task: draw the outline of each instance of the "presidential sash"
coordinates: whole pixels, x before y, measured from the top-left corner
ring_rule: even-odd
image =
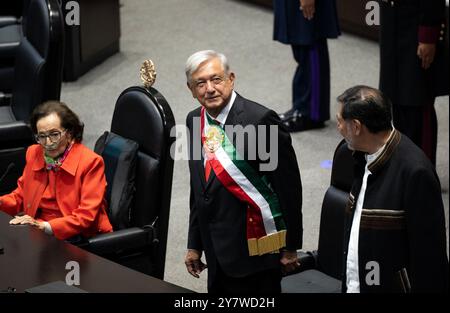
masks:
[[[249,253],[250,256],[259,255],[278,251],[285,246],[286,238],[286,229],[280,208],[278,197],[271,188],[266,177],[262,177],[242,158],[238,155],[237,151],[223,129],[207,113],[203,106],[201,112],[201,139],[206,159],[210,164],[216,176],[225,188],[240,200],[247,204],[247,238]]]

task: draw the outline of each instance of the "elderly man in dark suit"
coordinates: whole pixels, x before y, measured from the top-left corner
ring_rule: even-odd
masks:
[[[185,260],[188,272],[196,278],[206,266],[201,260],[202,253],[205,253],[208,270],[208,291],[215,293],[241,293],[252,292],[259,293],[280,292],[281,272],[289,272],[299,266],[296,249],[301,248],[302,238],[302,189],[299,169],[289,134],[279,125],[280,121],[276,113],[261,105],[244,98],[234,91],[235,74],[231,72],[225,55],[210,50],[196,52],[187,59],[186,66],[187,86],[202,106],[188,114],[186,123],[190,132],[190,158],[189,163],[191,187],[188,250]],[[268,154],[261,153],[263,147],[269,147]]]
[[[340,34],[336,10],[335,0],[273,0],[274,16],[274,39],[282,43],[291,45],[294,57],[298,65],[292,82],[293,94],[292,108],[279,116],[290,132],[301,131],[324,127],[324,122],[329,119],[330,94],[330,70],[327,38],[337,38]]]

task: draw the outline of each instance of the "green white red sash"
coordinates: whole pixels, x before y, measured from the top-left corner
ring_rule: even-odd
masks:
[[[244,160],[239,155],[223,129],[207,114],[203,106],[201,112],[201,131],[202,145],[205,153],[205,157],[211,165],[212,169],[219,180],[226,189],[239,199],[247,204],[247,237],[249,252],[250,256],[276,252],[281,248],[285,246],[286,236],[286,229],[280,208],[278,198],[269,185],[266,177],[262,177]]]

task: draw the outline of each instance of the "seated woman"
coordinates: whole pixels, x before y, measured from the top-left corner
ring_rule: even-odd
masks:
[[[63,103],[55,101],[49,101],[42,104],[35,109],[30,120],[32,130],[38,143],[29,147],[26,154],[26,165],[22,175],[18,180],[18,187],[11,193],[0,197],[0,210],[12,215],[22,214],[10,220],[10,224],[27,224],[32,225],[59,239],[65,240],[78,235],[87,238],[99,233],[112,232],[112,227],[107,216],[105,199],[106,185],[103,159],[81,143],[83,132],[83,125],[76,114]]]

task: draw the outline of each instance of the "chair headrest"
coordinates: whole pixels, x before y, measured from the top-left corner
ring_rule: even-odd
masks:
[[[27,39],[44,58],[47,56],[49,44],[50,32],[50,18],[48,5],[46,0],[31,0],[28,7],[26,15],[26,26],[24,30],[24,34]]]
[[[15,82],[13,86],[13,101],[11,107],[16,120],[21,120],[28,121],[33,110],[38,104],[42,102],[42,95],[44,87],[45,64],[46,60],[42,56],[30,42],[27,38],[22,38],[21,43],[17,50],[16,57],[16,65],[14,73],[15,77],[14,78]]]
[[[352,155],[352,151],[349,149],[344,139],[338,145],[335,151],[333,159],[332,171],[331,176],[331,185],[335,186],[335,187],[344,191],[349,192],[351,188],[353,180],[354,160]]]
[[[158,159],[162,157],[169,144],[170,130],[174,123],[174,118],[171,109],[162,95],[155,89],[150,87],[149,89],[135,86],[126,89],[121,94],[117,100],[112,120],[111,131],[126,138],[136,141],[139,145],[139,150]],[[155,138],[163,138],[160,140],[152,140]]]

